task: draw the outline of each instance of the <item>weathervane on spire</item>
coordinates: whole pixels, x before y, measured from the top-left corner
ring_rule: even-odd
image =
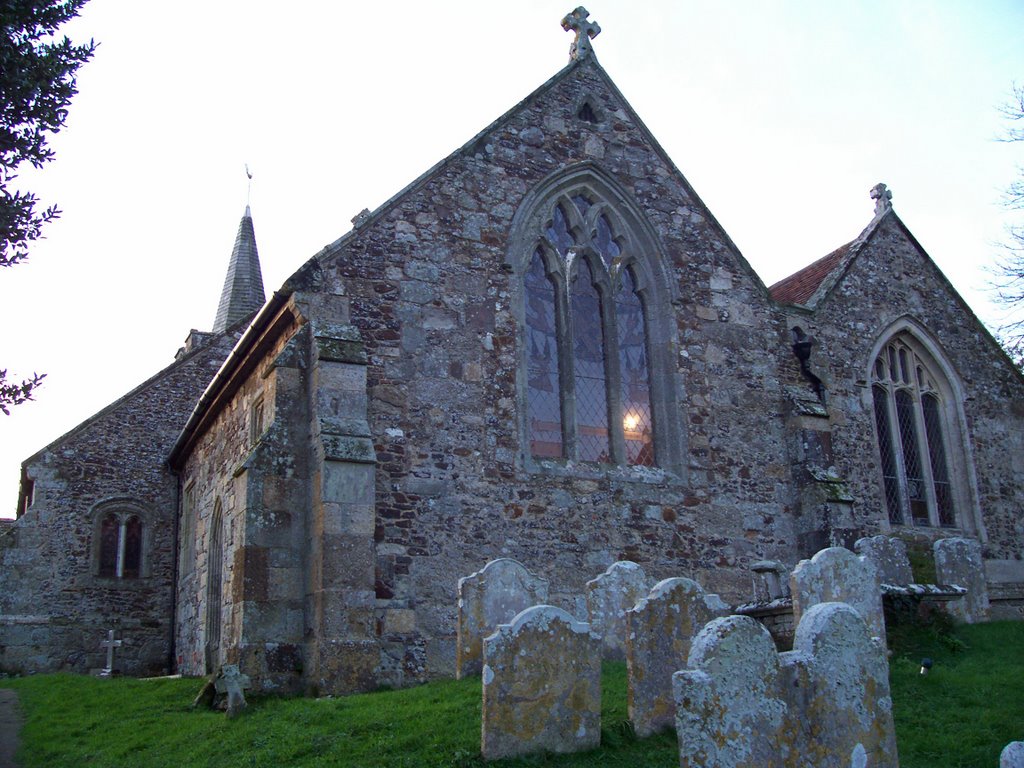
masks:
[[[245,172],[248,180],[247,191],[247,202],[246,206],[247,212],[251,201],[251,184],[253,176],[247,163],[245,165]]]
[[[579,6],[574,11],[563,18],[561,22],[562,28],[567,31],[572,30],[575,34],[575,38],[570,48],[570,59],[583,59],[594,52],[590,40],[600,34],[601,28],[597,23],[588,20],[589,13],[583,6]]]
[[[877,183],[870,191],[870,195],[871,199],[875,200],[875,215],[878,216],[892,209],[892,193],[884,183]]]

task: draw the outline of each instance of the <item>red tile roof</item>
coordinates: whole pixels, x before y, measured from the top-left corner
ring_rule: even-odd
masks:
[[[826,279],[843,261],[845,256],[849,253],[852,243],[847,243],[826,256],[816,261],[795,273],[772,285],[769,289],[772,298],[781,303],[792,304],[804,304],[811,298]]]

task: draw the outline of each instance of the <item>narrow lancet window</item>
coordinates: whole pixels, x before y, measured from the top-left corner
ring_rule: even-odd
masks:
[[[555,285],[546,273],[540,249],[535,252],[525,279],[526,348],[527,352],[527,393],[528,435],[531,456],[560,458],[564,455],[563,446],[558,344],[558,335],[556,322]]]
[[[903,522],[900,500],[898,474],[893,447],[892,436],[889,426],[889,398],[887,390],[875,385],[872,389],[875,418],[880,454],[885,496],[889,519],[891,523],[898,524]]]
[[[609,462],[608,403],[604,348],[605,344],[600,295],[595,287],[591,270],[586,261],[582,259],[571,292],[571,307],[573,330],[573,367],[579,459],[586,461]]]
[[[633,465],[654,466],[653,430],[644,310],[630,270],[623,270],[615,302],[619,353],[619,371],[621,378],[622,413],[627,463]]]

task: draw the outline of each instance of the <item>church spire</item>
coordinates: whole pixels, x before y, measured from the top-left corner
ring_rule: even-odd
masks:
[[[229,263],[213,328],[213,333],[220,333],[248,316],[260,308],[265,303],[265,294],[250,208],[247,204],[239,226]]]

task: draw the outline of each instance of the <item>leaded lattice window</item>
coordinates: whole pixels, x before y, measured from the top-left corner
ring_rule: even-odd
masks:
[[[955,526],[956,518],[948,461],[947,430],[944,425],[943,402],[937,375],[906,339],[898,337],[883,347],[873,366],[872,396],[885,499],[890,523],[928,526]]]
[[[611,207],[593,193],[580,193],[558,196],[539,230],[524,277],[527,441],[532,458],[561,458],[606,464],[652,466],[656,465],[646,309],[635,271],[637,254],[628,253]]]

